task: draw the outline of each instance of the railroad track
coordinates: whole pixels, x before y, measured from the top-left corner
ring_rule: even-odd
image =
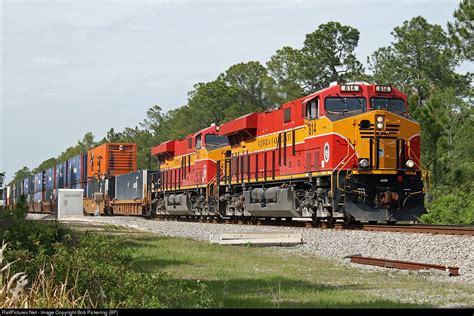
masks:
[[[394,224],[390,225],[386,224],[374,224],[358,223],[348,224],[336,222],[332,224],[324,222],[317,223],[308,221],[265,220],[263,219],[256,220],[238,219],[225,219],[190,217],[156,217],[155,220],[162,220],[209,223],[220,224],[258,225],[277,226],[302,227],[309,228],[330,229],[355,230],[389,232],[414,233],[430,234],[453,235],[474,236],[474,226],[437,225],[419,224]]]

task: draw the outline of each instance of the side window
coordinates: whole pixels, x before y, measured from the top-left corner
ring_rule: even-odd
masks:
[[[319,110],[319,99],[316,99],[306,103],[306,118],[311,119],[317,118],[319,115],[318,116]]]
[[[284,123],[290,122],[291,120],[291,108],[286,108],[288,109],[284,109]]]
[[[201,148],[202,140],[201,141],[202,134],[200,134],[196,136],[196,149],[197,149]]]
[[[189,138],[188,141],[188,149],[191,149],[192,147],[192,138]]]

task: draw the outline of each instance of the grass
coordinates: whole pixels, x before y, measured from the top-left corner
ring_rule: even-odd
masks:
[[[123,246],[134,249],[134,269],[152,274],[166,272],[171,274],[174,281],[192,284],[201,283],[211,295],[215,303],[214,307],[235,308],[389,308],[461,306],[474,306],[474,286],[434,281],[420,276],[389,272],[368,272],[314,257],[267,248],[243,246],[221,246],[188,239],[162,237],[148,233],[120,234]]]

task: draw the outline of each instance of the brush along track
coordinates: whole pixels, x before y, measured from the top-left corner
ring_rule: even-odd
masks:
[[[419,224],[395,224],[391,225],[385,224],[373,224],[357,223],[347,224],[338,222],[333,224],[324,222],[317,223],[308,221],[267,220],[265,219],[252,220],[246,219],[230,219],[220,218],[222,219],[199,217],[181,217],[177,216],[167,217],[160,217],[158,216],[153,219],[164,221],[170,220],[173,221],[196,222],[222,224],[257,225],[278,226],[301,227],[309,228],[332,229],[357,230],[387,232],[416,233],[429,234],[455,235],[474,236],[474,226],[435,225]]]

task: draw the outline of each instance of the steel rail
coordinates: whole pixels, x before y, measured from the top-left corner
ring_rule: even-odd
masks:
[[[403,261],[384,259],[368,257],[364,257],[360,255],[354,255],[347,257],[351,259],[351,262],[359,264],[379,266],[389,268],[403,269],[414,270],[428,270],[432,269],[444,271],[449,272],[450,275],[455,276],[459,276],[459,267],[456,267],[444,265],[438,265],[432,264]]]

